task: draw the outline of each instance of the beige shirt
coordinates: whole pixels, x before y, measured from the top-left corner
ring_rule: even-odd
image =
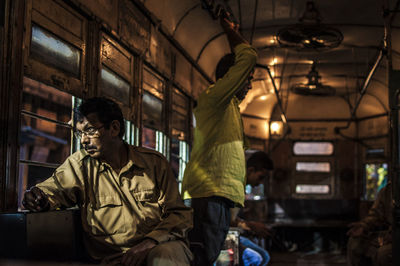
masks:
[[[37,185],[41,189],[48,195],[52,210],[61,207],[71,207],[77,204],[81,209],[82,222],[86,237],[86,242],[89,254],[96,259],[100,259],[120,253],[127,250],[145,238],[155,239],[159,243],[179,239],[186,240],[187,233],[192,227],[192,210],[184,205],[178,191],[177,183],[171,171],[168,161],[160,153],[141,147],[129,146],[129,153],[128,162],[118,174],[107,164],[91,157],[83,150],[74,153],[59,167],[49,179]]]

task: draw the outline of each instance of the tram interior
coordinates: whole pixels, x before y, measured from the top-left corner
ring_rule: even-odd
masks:
[[[2,234],[14,239],[11,243],[0,242],[0,249],[14,250],[13,257],[24,254],[35,244],[42,245],[37,235],[41,228],[25,227],[23,223],[35,218],[42,222],[74,220],[74,213],[64,213],[63,219],[24,213],[21,203],[24,190],[47,178],[72,152],[81,148],[71,132],[69,121],[73,120],[73,110],[83,99],[94,96],[108,96],[119,103],[126,119],[126,134],[124,138],[128,143],[157,150],[167,157],[179,183],[189,158],[195,123],[192,113],[194,103],[200,93],[215,81],[215,68],[219,59],[230,51],[228,41],[218,21],[218,9],[222,8],[230,12],[242,35],[258,52],[252,88],[240,106],[245,134],[249,141],[247,155],[259,150],[267,152],[275,164],[273,173],[259,188],[246,187],[246,205],[241,214],[244,218],[265,223],[275,232],[270,238],[255,240],[271,253],[270,265],[346,265],[346,249],[348,224],[359,220],[366,215],[380,189],[393,178],[389,169],[392,164],[394,129],[390,127],[398,96],[396,92],[400,87],[400,29],[399,0],[310,1],[306,0],[171,0],[167,1],[153,0],[5,0],[3,6],[1,33],[3,67],[7,61],[10,69],[3,68],[2,111],[1,212]],[[65,234],[59,237],[61,245],[73,248],[70,254],[59,255],[70,259],[77,256],[75,238]],[[69,224],[65,232],[74,232],[75,224]]]

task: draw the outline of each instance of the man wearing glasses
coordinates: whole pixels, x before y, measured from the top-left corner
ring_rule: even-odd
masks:
[[[121,110],[115,102],[105,98],[92,98],[87,100],[78,108],[75,134],[80,140],[83,149],[73,154],[45,181],[36,185],[25,193],[23,203],[26,208],[32,211],[44,211],[76,206],[80,207],[86,247],[89,254],[93,259],[108,264],[137,265],[189,265],[191,254],[186,244],[186,233],[192,228],[191,209],[184,205],[178,191],[178,187],[167,160],[159,153],[145,148],[131,146],[124,142],[125,124]]]

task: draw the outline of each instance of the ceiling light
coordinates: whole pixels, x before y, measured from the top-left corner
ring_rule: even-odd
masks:
[[[283,125],[282,121],[273,121],[272,123],[271,121],[270,128],[270,132],[271,136],[278,136],[282,134],[282,131]]]
[[[295,84],[291,89],[294,93],[305,95],[330,96],[331,96],[335,94],[335,89],[330,86],[324,85],[319,81],[321,77],[316,69],[316,63],[314,62],[309,73],[307,75],[308,82],[306,83]]]
[[[272,66],[276,64],[277,64],[278,60],[279,59],[275,58],[271,61],[270,65]]]

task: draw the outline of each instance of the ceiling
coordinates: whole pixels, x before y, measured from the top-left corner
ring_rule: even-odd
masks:
[[[273,82],[265,67],[257,68],[254,76],[253,89],[241,105],[241,110],[246,114],[269,119],[273,110],[270,105],[277,103],[274,87],[274,83],[284,110],[290,118],[301,118],[301,109],[315,101],[317,111],[319,102],[321,106],[331,106],[333,109],[326,118],[335,118],[335,108],[342,111],[336,114],[342,116],[343,110],[350,116],[360,97],[361,92],[365,92],[355,115],[359,117],[388,113],[387,67],[388,61],[384,53],[367,87],[363,88],[368,76],[384,46],[384,8],[389,11],[386,20],[390,27],[387,36],[392,38],[387,47],[394,69],[400,69],[400,16],[397,12],[400,0],[342,0],[328,1],[318,0],[312,1],[319,14],[320,24],[340,31],[344,38],[337,47],[329,49],[295,49],[281,44],[277,39],[277,34],[282,28],[299,24],[306,10],[308,0],[230,0],[226,1],[174,0],[165,1],[153,0],[141,0],[148,10],[157,18],[168,34],[178,42],[199,65],[209,77],[213,77],[216,64],[223,55],[229,52],[228,42],[217,20],[213,19],[210,12],[201,6],[203,2],[221,4],[231,11],[235,19],[239,22],[242,35],[258,50],[258,64],[269,68],[273,78]],[[336,92],[334,96],[303,96],[295,94],[291,89],[295,84],[307,82],[307,76],[314,61],[322,84],[333,87]],[[263,109],[260,100],[265,99],[269,106]]]

